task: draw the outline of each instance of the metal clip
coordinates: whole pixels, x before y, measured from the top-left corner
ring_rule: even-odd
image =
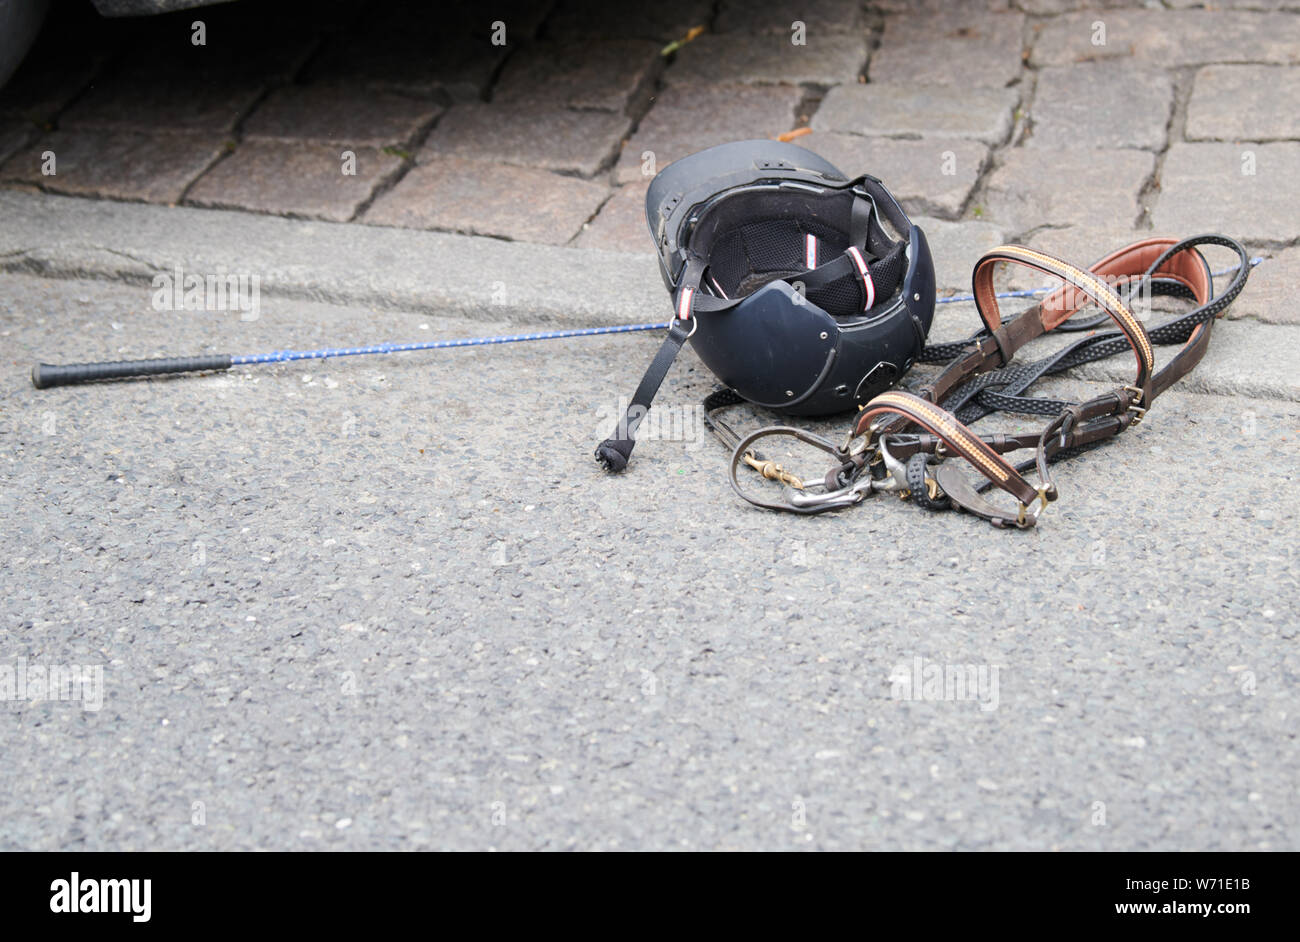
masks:
[[[741,440],[734,449],[729,473],[731,485],[738,495],[750,503],[760,507],[804,513],[813,513],[857,502],[863,494],[854,490],[866,464],[851,459],[846,451],[825,438],[805,430],[782,426],[773,426],[758,431]],[[781,437],[792,438],[833,455],[839,460],[839,473],[853,472],[854,478],[846,487],[828,492],[809,493],[810,488],[825,487],[820,483],[807,482],[787,471],[775,462],[758,456],[753,446],[764,437]],[[778,481],[783,484],[782,501],[766,500],[751,495],[742,488],[736,472],[742,462],[754,468],[766,479]]]
[[[803,490],[805,486],[801,479],[783,469],[781,465],[770,459],[758,460],[750,450],[743,457],[744,462],[757,471],[766,479],[779,481],[784,484],[799,490]]]
[[[874,490],[893,492],[909,491],[905,464],[894,458],[888,449],[886,440],[883,436],[878,442],[879,453],[889,476],[877,482]]]
[[[891,456],[884,438],[880,438],[876,445],[875,460],[868,461],[855,479],[846,486],[835,490],[820,493],[790,494],[787,499],[793,507],[804,509],[829,510],[854,505],[872,493],[881,492],[901,493],[908,490],[905,464]],[[869,468],[882,461],[887,472],[885,477],[875,478],[870,475]]]
[[[1036,506],[1031,513],[1028,505],[1020,502],[1017,519],[1017,525],[1022,528],[1035,524],[1038,518],[1046,508],[1049,502],[1048,492],[1052,489],[1048,486],[1040,486],[1037,490]]]
[[[818,494],[807,493],[787,495],[792,508],[820,511],[843,508],[857,503],[874,491],[876,482],[868,475],[861,476],[846,487]]]

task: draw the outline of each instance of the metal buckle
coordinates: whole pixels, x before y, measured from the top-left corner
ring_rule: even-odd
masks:
[[[1134,386],[1126,385],[1121,389],[1134,393],[1134,399],[1130,403],[1126,411],[1136,415],[1129,423],[1129,427],[1135,427],[1141,423],[1147,412],[1146,408],[1139,407],[1138,403],[1142,403],[1144,394],[1142,390]]]
[[[1047,507],[1050,500],[1048,494],[1051,489],[1048,485],[1038,487],[1036,505],[1031,513],[1028,505],[1020,502],[1017,518],[1017,525],[1022,528],[1036,524],[1038,518]]]
[[[908,490],[905,465],[893,457],[889,451],[885,439],[881,437],[876,444],[877,454],[883,463],[887,473],[883,478],[872,477],[868,470],[876,461],[868,461],[857,477],[846,486],[837,490],[814,494],[790,494],[787,498],[792,506],[803,509],[815,508],[823,510],[839,508],[855,504],[871,494],[878,492],[899,492]]]

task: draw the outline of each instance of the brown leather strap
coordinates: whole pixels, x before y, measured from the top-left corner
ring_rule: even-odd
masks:
[[[870,432],[886,436],[918,425],[934,436],[919,435],[895,455],[903,459],[919,451],[938,452],[941,444],[973,465],[991,483],[1013,495],[1021,504],[1016,518],[987,501],[953,467],[943,471],[939,484],[960,506],[999,525],[1033,526],[1025,511],[1035,498],[1054,500],[1057,492],[1048,472],[1048,463],[1058,451],[1114,436],[1137,421],[1158,394],[1191,369],[1206,351],[1211,324],[1196,327],[1181,351],[1156,374],[1152,341],[1145,328],[1110,284],[1140,279],[1159,261],[1151,277],[1176,281],[1189,289],[1200,306],[1207,303],[1212,293],[1212,278],[1199,253],[1190,248],[1161,259],[1177,242],[1171,239],[1155,238],[1138,242],[1103,257],[1086,272],[1045,253],[1019,246],[1001,246],[985,254],[976,265],[973,278],[976,305],[989,333],[914,395],[893,390],[871,400],[859,415],[854,427],[854,437]],[[1133,385],[1066,409],[1039,434],[979,436],[935,403],[973,375],[1007,364],[1024,344],[1058,326],[1092,300],[1115,321],[1134,352],[1139,369]],[[1033,307],[1004,324],[993,285],[994,266],[1003,260],[1050,274],[1067,282]],[[1041,488],[1034,488],[1000,455],[1024,448],[1035,448]]]
[[[1154,363],[1139,352],[1144,334],[1141,325],[1105,281],[1120,283],[1140,277],[1176,240],[1165,238],[1152,238],[1133,243],[1102,258],[1084,272],[1055,257],[1019,246],[1001,246],[982,257],[975,268],[975,297],[979,312],[991,334],[974,344],[968,353],[947,366],[934,380],[914,390],[921,397],[936,403],[972,376],[1007,364],[1019,349],[1076,314],[1091,299],[1101,305],[1120,326],[1148,374]],[[997,261],[1011,261],[1063,278],[1068,283],[1047,296],[1043,301],[1003,324],[992,280]],[[1207,271],[1194,250],[1179,253],[1165,262],[1153,276],[1177,280],[1192,291],[1200,303],[1204,303],[1212,289]],[[1186,367],[1153,390],[1144,384],[1141,371],[1133,387],[1141,390],[1147,403],[1194,365],[1199,356],[1187,359]],[[900,432],[907,424],[901,417],[882,429],[886,432]],[[1113,306],[1123,309],[1138,332],[1127,326]],[[1136,404],[1137,395],[1131,395],[1125,405]],[[1149,336],[1144,347],[1151,350]],[[1104,288],[1105,298],[1097,296]]]
[[[1113,319],[1134,350],[1138,368],[1134,387],[1143,391],[1143,401],[1150,400],[1150,379],[1155,367],[1153,345],[1145,329],[1114,290],[1102,279],[1107,276],[1141,274],[1146,270],[1096,273],[1080,269],[1051,255],[1017,245],[1004,245],[987,252],[976,264],[973,276],[973,291],[978,311],[1001,349],[1005,364],[1029,335],[1036,332],[1029,326],[1014,329],[1015,320],[1004,330],[993,281],[994,268],[998,262],[1010,262],[1058,277],[1067,283],[1033,309],[1041,329],[1035,333],[1041,334],[1058,326],[1081,308],[1088,297]]]
[[[872,419],[884,415],[899,415],[932,432],[954,453],[961,456],[997,486],[1016,497],[1023,504],[1028,504],[1038,497],[1038,490],[1031,485],[1003,458],[977,435],[955,418],[951,413],[932,403],[906,392],[891,390],[872,399],[859,415],[855,429],[857,434],[862,434],[869,430]]]
[[[1130,394],[1122,408],[1137,404],[1139,398],[1148,401],[1152,393],[1149,380],[1155,363],[1151,342],[1145,330],[1114,291],[1101,280],[1140,276],[1161,253],[1175,243],[1171,240],[1148,239],[1119,250],[1099,261],[1089,273],[1056,258],[1021,246],[1005,245],[989,251],[977,263],[973,275],[975,301],[980,315],[992,335],[975,343],[970,352],[945,368],[936,379],[915,391],[922,398],[936,403],[971,376],[1007,364],[1021,347],[1071,317],[1092,298],[1116,321],[1138,357],[1139,370],[1134,386],[1142,395]],[[996,262],[1009,261],[1062,278],[1067,284],[1004,325],[992,280]],[[902,415],[878,428],[882,434],[898,433],[911,424]],[[1184,264],[1177,274],[1191,288],[1196,272],[1193,264]],[[855,434],[861,435],[866,427],[860,415]],[[1181,253],[1176,258],[1181,259],[1192,253]]]
[[[1137,242],[1111,253],[1090,266],[1090,270],[1104,277],[1135,279],[1151,268],[1165,252],[1179,243],[1173,238],[1151,238]],[[1165,259],[1153,273],[1151,277],[1175,281],[1189,289],[1199,306],[1208,303],[1213,293],[1212,276],[1199,253],[1190,248]],[[1183,347],[1151,380],[1151,389],[1141,405],[1148,408],[1153,400],[1197,365],[1208,347],[1210,324],[1195,329]]]
[[[1223,313],[1245,284],[1251,263],[1240,243],[1222,235],[1201,235],[1181,242],[1162,238],[1144,239],[1103,257],[1086,272],[1045,253],[1018,246],[1000,246],[978,261],[973,277],[975,300],[987,333],[979,335],[937,377],[911,393],[893,389],[874,398],[859,413],[848,444],[831,448],[842,462],[826,476],[824,496],[803,499],[789,507],[747,499],[762,506],[780,506],[806,513],[845,506],[876,490],[915,490],[923,476],[928,487],[936,483],[956,505],[1001,526],[1032,527],[1041,509],[1057,495],[1048,464],[1063,451],[1111,438],[1139,421],[1155,397],[1192,369],[1205,353],[1215,318]],[[1005,367],[1025,344],[1064,323],[1091,301],[1101,307],[1120,329],[1081,340],[1028,370],[1000,373],[983,384],[993,390],[1010,383],[1014,389],[993,399],[1012,411],[1062,409],[1039,433],[977,435],[939,403],[974,376]],[[1123,336],[1133,351],[1139,368],[1134,383],[1077,404],[1021,398],[1021,393],[1035,379],[1071,364],[1112,354],[1116,337]],[[1179,283],[1197,301],[1196,311],[1148,331],[1113,286],[1148,280]],[[1066,282],[1035,305],[1004,324],[992,283],[996,263],[1006,261],[1050,274]],[[1215,297],[1211,273],[1198,247],[1207,244],[1232,248],[1240,257],[1240,270],[1225,290]],[[1020,467],[1036,464],[1041,484],[1034,488],[1003,455],[1032,447],[1036,458]],[[989,482],[975,487],[955,462],[913,462],[921,455],[960,456]],[[1020,502],[1015,511],[1000,509],[980,494],[993,484]],[[1155,371],[1153,343],[1185,343],[1162,369]],[[871,464],[872,444],[888,473],[858,480]],[[960,399],[965,404],[983,387],[973,385]],[[868,435],[866,446],[853,446],[853,439]]]

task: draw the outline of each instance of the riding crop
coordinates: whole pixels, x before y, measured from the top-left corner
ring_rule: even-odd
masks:
[[[193,356],[64,364],[37,363],[32,369],[32,383],[38,389],[108,380],[119,380],[173,374],[227,371],[237,367],[351,356],[383,355],[407,352],[616,334],[665,329],[665,323],[642,323],[493,336],[404,343],[389,342],[349,347],[277,351],[247,354],[209,354]],[[1032,297],[1048,293],[1050,287],[1028,290],[1002,292],[996,296],[1001,299]],[[949,304],[974,300],[973,295],[957,295],[935,300],[937,304]],[[1251,258],[1251,267],[1260,264],[1262,258]],[[1235,266],[1214,275],[1224,275],[1236,270]]]

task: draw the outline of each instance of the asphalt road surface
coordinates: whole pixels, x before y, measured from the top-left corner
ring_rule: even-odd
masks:
[[[658,341],[639,335],[289,365],[197,378],[34,391],[30,363],[474,335],[521,327],[263,298],[261,316],[152,311],[148,286],[0,276],[0,440],[1,666],[103,668],[99,703],[17,698],[0,706],[0,849],[355,848],[1297,849],[1300,839],[1295,469],[1300,403],[1168,393],[1139,429],[1059,470],[1061,498],[1030,533],[1002,532],[966,515],[932,515],[888,497],[814,520],[757,511],[737,501],[723,478],[724,451],[701,431],[695,407],[712,379],[689,354],[660,394],[663,440],[642,441],[626,476],[604,477],[590,456]]]

